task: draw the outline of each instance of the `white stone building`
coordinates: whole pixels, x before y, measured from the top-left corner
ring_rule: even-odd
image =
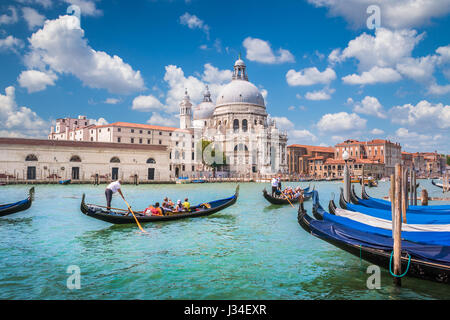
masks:
[[[249,82],[244,61],[240,59],[234,64],[234,72],[230,83],[225,86],[217,97],[216,104],[212,100],[207,86],[203,101],[195,107],[191,102],[187,89],[184,97],[180,103],[180,128],[121,122],[117,122],[101,126],[91,125],[84,115],[77,119],[67,118],[57,120],[56,128],[52,128],[48,138],[52,140],[64,140],[121,143],[140,145],[166,145],[169,150],[169,169],[171,178],[183,176],[202,176],[207,171],[211,171],[210,163],[222,164],[220,169],[226,171],[228,176],[259,174],[287,173],[287,135],[279,132],[274,122],[268,118],[264,98],[256,86]],[[203,155],[198,145],[203,140],[212,141],[210,148],[205,150]],[[210,151],[212,147],[218,151],[214,160]],[[225,154],[226,162],[222,163],[220,159],[220,154]]]

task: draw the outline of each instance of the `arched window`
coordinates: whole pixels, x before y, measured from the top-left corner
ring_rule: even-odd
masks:
[[[148,158],[150,159],[147,159],[146,163],[150,164],[154,164],[157,162],[152,158]]]
[[[33,154],[29,154],[28,156],[27,154],[25,161],[38,161],[38,160],[37,156]]]
[[[233,126],[234,132],[238,132],[239,130],[239,120],[237,119],[235,119],[233,123]]]
[[[247,132],[248,127],[248,123],[246,119],[245,118],[242,122],[242,130],[243,132]]]
[[[79,156],[75,155],[70,158],[70,162],[81,162],[81,158]]]
[[[234,151],[237,152],[241,152],[243,151],[248,152],[248,149],[246,145],[241,143],[239,144],[234,147]]]
[[[120,159],[117,157],[113,157],[112,159],[111,157],[110,163],[120,163]]]

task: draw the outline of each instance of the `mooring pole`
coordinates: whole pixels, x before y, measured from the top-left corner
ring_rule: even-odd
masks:
[[[392,237],[394,238],[395,225],[394,220],[395,222],[395,174],[392,174],[390,177],[390,194],[391,208],[392,226]]]
[[[362,184],[361,189],[362,187],[361,196],[363,199],[363,195],[365,190],[365,185],[364,181],[365,177],[365,166],[363,163],[362,168],[362,179],[361,177],[362,181],[361,179]]]
[[[349,198],[350,190],[350,178],[349,169],[347,163],[348,162],[345,162],[344,171],[344,197],[347,202],[350,202],[350,196]]]
[[[413,169],[412,169],[409,174],[409,195],[410,205],[411,205],[415,204],[413,202]]]
[[[414,200],[414,205],[418,206],[417,205],[417,195],[416,178],[416,173],[413,169],[413,184],[414,196],[413,194]]]
[[[422,206],[427,206],[428,204],[428,193],[426,189],[422,189],[421,195],[422,199],[421,198]]]
[[[393,254],[394,270],[394,275],[401,275],[401,227],[402,219],[401,221],[402,211],[402,205],[401,207],[402,199],[402,164],[396,164],[395,169],[395,198],[394,223],[395,227],[394,236]],[[397,277],[394,277],[394,284],[397,286],[401,286],[401,278]]]
[[[407,188],[407,182],[408,170],[405,166],[402,171],[401,188],[402,195],[401,200],[401,205],[402,213],[403,223],[407,223],[406,218],[406,212],[408,204],[407,193],[408,195]]]

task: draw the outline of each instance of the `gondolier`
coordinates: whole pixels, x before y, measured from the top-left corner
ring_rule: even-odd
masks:
[[[271,182],[272,190],[272,196],[274,196],[274,193],[275,195],[278,188],[278,179],[275,177],[273,177]]]
[[[120,179],[118,180],[113,182],[108,185],[105,191],[106,200],[107,204],[107,208],[109,211],[111,207],[111,203],[113,194],[118,192],[125,201],[125,199],[121,190],[121,183]]]

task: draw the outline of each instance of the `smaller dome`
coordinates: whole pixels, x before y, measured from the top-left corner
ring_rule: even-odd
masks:
[[[235,63],[234,66],[245,66],[245,64],[243,60],[242,59],[238,59]]]
[[[194,108],[193,113],[193,119],[195,120],[199,120],[208,119],[212,117],[214,110],[215,106],[213,102],[208,101],[204,101]]]

